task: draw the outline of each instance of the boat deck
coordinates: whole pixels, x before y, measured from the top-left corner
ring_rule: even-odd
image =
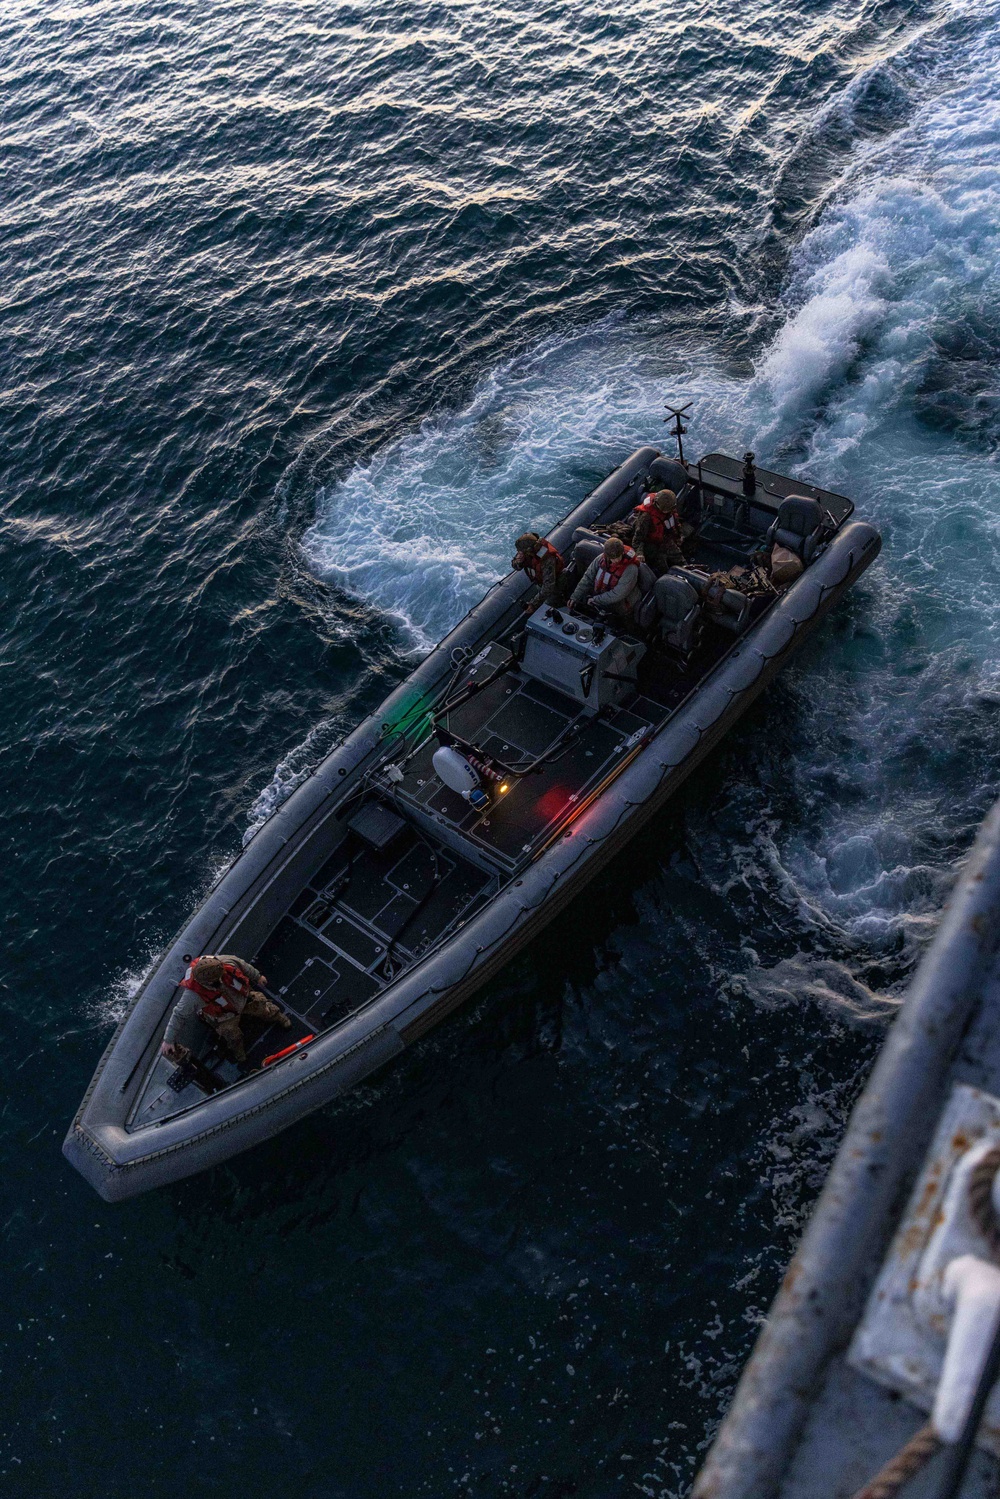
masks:
[[[482,752],[514,768],[549,754],[553,758],[517,782],[482,816],[437,778],[430,763],[438,741],[430,737],[408,764],[397,794],[401,806],[429,815],[466,839],[501,870],[513,870],[536,850],[571,812],[613,774],[632,746],[665,716],[661,704],[640,695],[625,708],[612,709],[599,717],[585,715],[573,700],[536,681],[513,673],[503,676],[448,716],[451,731],[474,741]]]
[[[279,1002],[292,1021],[291,1030],[245,1018],[243,1024],[248,1067],[260,1067],[266,1058],[348,1016],[378,994],[401,971],[471,915],[497,889],[497,878],[446,850],[434,849],[412,828],[404,824],[385,850],[369,847],[354,832],[303,891],[254,959],[267,978],[266,993]],[[193,1081],[178,1094],[167,1085],[174,1065],[161,1058],[129,1127],[144,1127],[201,1100],[205,1094]],[[241,1074],[205,1029],[200,1057],[222,1087],[238,1081]]]
[[[269,979],[269,992],[318,1030],[336,1022],[368,1000],[486,899],[496,888],[495,878],[449,851],[433,847],[411,827],[403,824],[386,849],[371,848],[353,834],[300,896],[258,954],[258,962]]]

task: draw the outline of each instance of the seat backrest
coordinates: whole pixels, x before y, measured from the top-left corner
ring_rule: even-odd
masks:
[[[665,576],[677,577],[685,580],[693,587],[700,598],[703,594],[709,581],[709,574],[690,567],[676,565],[671,567]]]
[[[667,488],[674,492],[682,521],[697,526],[701,518],[701,497],[698,484],[693,481],[679,461],[662,456],[651,461],[646,475],[645,486],[649,492]]]
[[[642,630],[649,629],[655,622],[658,614],[655,590],[656,576],[646,563],[641,562],[639,566],[639,584],[632,597],[635,601],[633,613],[633,622]]]
[[[684,578],[666,573],[658,579],[655,586],[655,593],[658,611],[662,619],[669,625],[683,621],[698,605],[698,595],[694,587]]]
[[[778,509],[775,525],[776,530],[789,532],[800,537],[809,536],[823,525],[824,517],[822,506],[814,499],[804,496],[792,495],[783,500]]]
[[[678,497],[689,481],[688,473],[679,461],[660,456],[652,460],[647,471],[646,482],[650,491],[665,489],[671,489]]]
[[[575,545],[582,541],[596,541],[603,545],[602,539],[588,527],[581,526],[574,529],[572,536],[572,543]]]
[[[700,638],[702,609],[696,589],[684,577],[672,576],[668,573],[657,580],[655,595],[660,618],[660,633],[663,643],[686,657],[694,648]]]
[[[599,538],[584,537],[577,541],[573,549],[572,558],[573,566],[577,576],[581,577],[588,567],[603,551],[603,541]]]
[[[656,624],[658,616],[655,587],[652,587],[642,593],[633,611],[633,624],[642,631],[648,630]]]

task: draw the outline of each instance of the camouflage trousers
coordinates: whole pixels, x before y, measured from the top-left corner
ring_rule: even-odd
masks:
[[[662,547],[655,547],[647,544],[644,549],[646,562],[658,576],[662,576],[671,566],[683,566],[685,562],[684,554],[679,545],[667,541]]]
[[[282,1008],[258,991],[252,991],[239,1016],[229,1013],[217,1018],[206,1015],[202,1017],[214,1031],[234,1061],[241,1063],[247,1059],[241,1024],[242,1017],[272,1021],[284,1015]]]

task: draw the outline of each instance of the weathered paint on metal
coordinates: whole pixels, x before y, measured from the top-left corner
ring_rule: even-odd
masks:
[[[984,990],[1000,941],[1000,803],[987,818],[942,919],[937,935],[921,964],[853,1116],[810,1223],[740,1381],[731,1407],[692,1490],[692,1499],[770,1499],[778,1490],[831,1357],[846,1346],[896,1226],[904,1195],[919,1168],[942,1108],[952,1060]]]

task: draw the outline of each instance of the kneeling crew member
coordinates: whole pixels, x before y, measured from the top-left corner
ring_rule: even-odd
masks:
[[[511,565],[514,570],[522,570],[541,590],[539,597],[525,603],[525,609],[527,613],[544,604],[556,606],[563,599],[563,559],[554,545],[534,532],[528,531],[521,535],[515,543],[516,552]]]
[[[645,561],[659,576],[670,567],[685,562],[681,545],[681,522],[676,503],[676,496],[672,490],[665,489],[646,496],[641,504],[633,511],[634,525],[632,540],[637,556]]]
[[[616,537],[610,537],[604,544],[603,552],[591,562],[571,596],[569,609],[574,610],[586,605],[602,616],[628,617],[632,611],[634,595],[639,583],[639,563],[635,552]]]
[[[168,1021],[160,1052],[171,1061],[182,1062],[190,1052],[178,1041],[187,1021],[195,1014],[214,1031],[234,1061],[242,1064],[247,1059],[241,1023],[242,1016],[275,1022],[286,1029],[291,1027],[291,1020],[278,1006],[255,987],[267,982],[258,970],[243,959],[233,955],[203,955],[192,962],[180,987],[185,990]]]

